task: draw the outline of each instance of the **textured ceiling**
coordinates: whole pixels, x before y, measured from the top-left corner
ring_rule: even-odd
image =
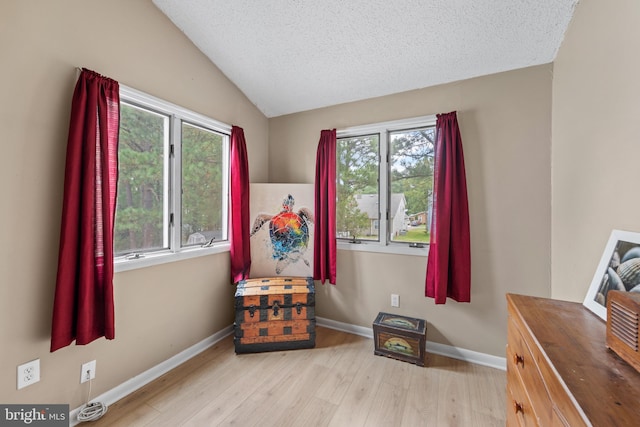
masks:
[[[578,0],[238,0],[152,0],[155,4],[268,118],[331,105],[379,96],[520,68],[553,62]]]

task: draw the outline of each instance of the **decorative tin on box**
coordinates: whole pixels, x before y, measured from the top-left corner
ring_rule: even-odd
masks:
[[[236,317],[234,327],[234,341],[236,353],[245,353],[307,348],[315,348],[315,292],[313,279],[302,277],[272,277],[242,280],[236,284],[235,303]]]
[[[426,321],[421,319],[380,312],[375,320],[373,324],[375,348],[375,355],[381,355],[412,363],[421,366],[425,366],[426,325]]]

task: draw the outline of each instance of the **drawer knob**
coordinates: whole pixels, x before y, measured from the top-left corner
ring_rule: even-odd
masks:
[[[523,406],[522,404],[516,401],[514,401],[514,409],[516,414],[519,413],[524,413]]]
[[[523,355],[515,354],[514,357],[514,362],[516,366],[519,364],[521,364],[524,368],[524,357]]]

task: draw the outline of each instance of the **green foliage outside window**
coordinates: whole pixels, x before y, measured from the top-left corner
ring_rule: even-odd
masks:
[[[118,153],[119,167],[118,193],[114,237],[114,254],[119,255],[144,249],[158,249],[163,247],[164,238],[163,231],[163,206],[165,195],[163,178],[165,155],[165,130],[168,125],[168,117],[122,103],[121,108],[119,147]]]
[[[432,197],[433,183],[433,156],[435,140],[435,128],[429,127],[427,128],[394,132],[390,133],[390,184],[392,193],[401,193],[405,195],[407,220],[411,224],[410,217],[424,211],[427,222],[411,226],[406,234],[392,235],[393,241],[407,241],[419,243],[429,242],[428,218],[426,213],[430,211],[430,205]]]
[[[357,195],[368,194],[378,194],[378,150],[379,138],[377,134],[359,137],[339,139],[337,143],[337,174],[338,178],[336,211],[337,231],[339,237],[350,238],[373,238],[367,235],[370,229],[370,219],[367,214],[359,209],[356,199]],[[377,235],[372,237],[377,240]]]
[[[182,216],[181,239],[183,245],[187,244],[189,237],[194,233],[201,232],[210,233],[206,236],[215,235],[218,240],[222,237],[223,220],[222,211],[222,197],[223,165],[222,159],[223,143],[222,135],[208,130],[186,124],[183,124],[182,131]]]
[[[362,240],[378,240],[378,219],[386,221],[385,214],[390,208],[387,231],[392,241],[424,243],[429,241],[429,220],[433,183],[433,155],[435,139],[435,127],[429,126],[420,128],[388,132],[385,138],[388,142],[388,162],[380,157],[380,134],[340,138],[337,142],[337,237]],[[389,206],[379,206],[380,179],[384,179],[388,183],[387,198]],[[380,162],[383,162],[383,176],[379,178]],[[411,221],[412,218],[420,218],[419,222]]]
[[[118,191],[114,237],[114,251],[116,255],[169,248],[169,199],[171,186],[168,160],[169,152],[170,116],[127,104],[123,102],[121,106]],[[224,194],[223,184],[224,164],[224,135],[201,127],[182,122],[180,143],[173,142],[181,151],[181,188],[178,194],[172,194],[181,204],[180,246],[205,243],[201,239],[191,242],[189,238],[198,232],[207,241],[213,238],[219,240],[223,239],[224,217],[222,210]]]

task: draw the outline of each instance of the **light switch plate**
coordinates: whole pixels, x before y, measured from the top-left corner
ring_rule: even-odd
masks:
[[[391,294],[391,306],[394,307],[399,307],[399,295],[397,294]]]

